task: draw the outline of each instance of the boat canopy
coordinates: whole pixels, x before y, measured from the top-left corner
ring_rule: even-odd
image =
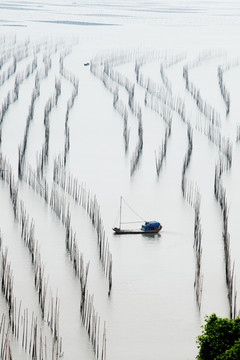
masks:
[[[162,225],[159,222],[155,221],[148,221],[150,222],[145,222],[144,226],[143,224],[142,226],[142,230],[145,231],[153,230],[157,229]]]

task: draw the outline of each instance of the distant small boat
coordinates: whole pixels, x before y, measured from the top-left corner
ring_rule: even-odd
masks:
[[[145,222],[141,227],[140,229],[122,229],[121,217],[122,209],[122,196],[120,199],[120,214],[119,227],[115,227],[112,229],[115,233],[116,234],[152,234],[157,233],[162,229],[162,225],[157,221],[145,221]]]
[[[83,66],[89,66],[91,64],[88,62],[83,64],[85,65]]]

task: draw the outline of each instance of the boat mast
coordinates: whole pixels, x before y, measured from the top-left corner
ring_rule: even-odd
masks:
[[[120,214],[119,225],[119,229],[121,229],[121,219],[122,205],[122,195],[120,198]]]

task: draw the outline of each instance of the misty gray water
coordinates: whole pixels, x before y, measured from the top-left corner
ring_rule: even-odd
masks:
[[[37,1],[30,2],[6,1],[0,5],[1,47],[0,68],[1,159],[0,176],[1,281],[9,277],[3,266],[6,249],[14,300],[9,302],[2,291],[0,298],[1,339],[6,337],[14,359],[27,359],[33,356],[34,343],[37,348],[37,359],[63,358],[68,359],[140,359],[191,360],[197,356],[196,336],[200,334],[205,315],[230,316],[230,311],[239,313],[239,263],[238,220],[240,201],[238,187],[240,174],[239,161],[239,87],[240,63],[238,3],[210,1],[160,2],[142,3],[138,1],[109,1],[105,3]],[[117,218],[121,195],[144,220],[159,220],[164,228],[156,235],[115,235],[112,230]],[[82,253],[84,275],[88,264],[86,314],[90,314],[91,324],[85,325],[79,309],[82,297],[80,278],[74,271],[74,257],[66,246],[67,222],[70,218],[74,253],[79,261]],[[99,240],[91,211],[86,210],[83,198],[93,207],[93,198],[98,202],[102,233]],[[35,274],[39,274],[43,271],[42,284],[46,292],[44,315],[41,309],[39,290],[35,284]],[[140,221],[138,217],[123,206],[123,221]],[[221,197],[218,201],[213,187],[219,165],[223,172],[217,176]],[[17,325],[15,330],[7,330],[9,306]],[[226,263],[232,280],[231,297],[226,282]],[[27,224],[25,230],[34,246],[24,242],[23,220]],[[192,147],[184,174],[183,167],[191,141]],[[56,329],[51,328],[51,316],[54,312]],[[76,190],[81,188],[81,202],[76,199]],[[162,163],[158,174],[156,164],[162,157]],[[59,182],[53,177],[54,169],[58,171]],[[112,278],[111,292],[108,296],[110,274]],[[221,200],[226,211],[224,228],[224,212],[220,206]],[[36,338],[33,330],[36,317]],[[142,224],[128,224],[134,228]],[[17,213],[14,217],[14,199]],[[195,223],[199,232],[194,234]],[[59,179],[65,176],[64,184]]]

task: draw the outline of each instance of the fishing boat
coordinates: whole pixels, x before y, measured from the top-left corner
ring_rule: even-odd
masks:
[[[117,227],[112,228],[112,229],[115,233],[116,234],[155,234],[159,232],[162,228],[162,225],[157,221],[144,221],[140,229],[122,229],[122,224],[125,224],[121,222],[122,218],[122,203],[123,199],[121,196],[120,201],[120,211],[119,222],[119,226]],[[123,201],[130,207],[126,202],[125,200]],[[130,223],[132,222],[128,222],[128,224]],[[136,214],[135,210],[134,213]],[[134,210],[132,209],[131,209],[132,211]]]

